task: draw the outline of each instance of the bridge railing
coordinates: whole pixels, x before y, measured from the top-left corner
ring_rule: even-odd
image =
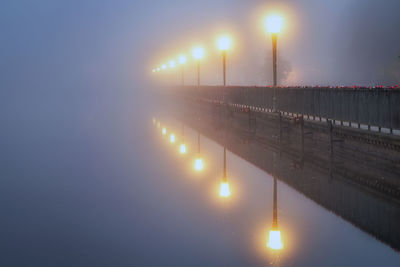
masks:
[[[367,88],[326,88],[322,87],[306,88],[294,88],[287,87],[283,88],[276,88],[277,97],[276,104],[279,111],[310,116],[354,123],[382,128],[394,129],[400,129],[400,89],[376,88],[371,89]],[[268,110],[272,110],[273,106],[273,100],[274,88],[268,87],[250,87],[230,86],[226,87],[212,86],[186,86],[182,88],[186,94],[218,102],[226,102],[232,104],[238,104]]]

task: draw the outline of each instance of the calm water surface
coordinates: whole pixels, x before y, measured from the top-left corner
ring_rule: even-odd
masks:
[[[184,157],[178,155],[178,145],[171,145],[151,121],[154,111],[126,97],[114,98],[107,94],[94,97],[37,99],[9,104],[9,109],[14,113],[13,119],[2,114],[4,123],[2,136],[0,199],[2,213],[0,226],[1,266],[266,266],[272,263],[283,266],[399,266],[400,256],[398,252],[318,205],[282,182],[278,181],[277,188],[278,221],[284,247],[278,254],[266,248],[267,233],[272,226],[273,188],[273,177],[228,151],[227,160],[232,197],[223,200],[217,196],[222,172],[222,147],[202,136],[201,150],[205,160],[205,171],[199,174],[193,171],[192,166],[195,153],[197,135],[192,129],[185,129],[189,153]],[[164,116],[161,120],[168,128],[180,133],[180,124]]]

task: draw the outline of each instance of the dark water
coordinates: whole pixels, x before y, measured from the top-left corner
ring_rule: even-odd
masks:
[[[223,201],[217,194],[222,172],[222,148],[211,140],[202,137],[202,151],[205,161],[205,171],[199,175],[192,171],[196,134],[188,128],[186,134],[189,152],[184,158],[179,155],[177,145],[171,145],[151,121],[155,112],[130,95],[116,97],[108,92],[77,96],[16,98],[6,106],[7,114],[2,115],[0,204],[1,208],[0,232],[1,266],[265,266],[275,260],[282,266],[399,266],[400,255],[391,248],[305,197],[278,180],[278,219],[284,247],[279,254],[274,254],[265,246],[267,233],[272,226],[273,180],[271,176],[229,152],[227,156],[228,174],[232,196]],[[180,124],[165,117],[161,118],[164,125],[178,133]]]

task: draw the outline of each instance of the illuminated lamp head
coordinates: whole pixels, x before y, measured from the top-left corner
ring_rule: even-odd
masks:
[[[201,47],[197,47],[193,49],[193,57],[198,60],[202,59],[204,56],[204,49]]]
[[[231,44],[231,39],[227,36],[222,36],[218,41],[218,46],[221,51],[226,51],[230,48]]]
[[[265,26],[266,26],[268,32],[274,34],[280,33],[281,29],[283,25],[283,18],[279,15],[275,15],[272,15],[266,18],[265,22]]]

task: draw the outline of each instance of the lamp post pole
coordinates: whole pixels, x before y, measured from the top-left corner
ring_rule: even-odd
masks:
[[[200,59],[198,59],[197,64],[197,86],[200,87]]]
[[[223,84],[225,88],[226,85],[226,50],[224,50],[222,51],[223,67]]]
[[[276,111],[277,107],[277,66],[277,41],[278,35],[277,33],[273,33],[272,36],[273,55],[273,91],[273,110]]]
[[[181,68],[181,85],[184,86],[184,66],[182,63]]]

